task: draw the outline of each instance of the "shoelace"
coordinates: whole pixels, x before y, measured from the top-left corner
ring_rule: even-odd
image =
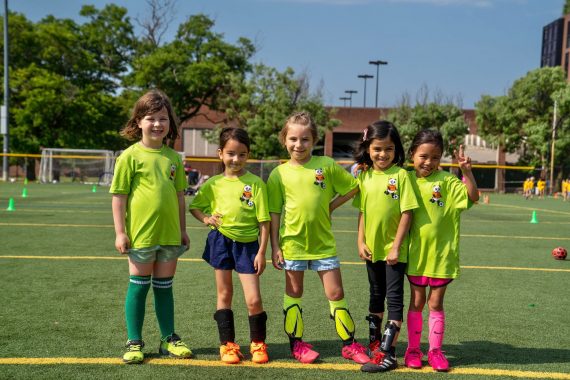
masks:
[[[255,352],[260,351],[264,351],[266,348],[266,344],[262,343],[258,343],[260,344],[254,344],[252,347],[252,351]]]
[[[435,350],[433,351],[432,352],[432,357],[439,360],[447,360],[444,354],[445,352],[446,351],[439,350]]]
[[[412,349],[408,351],[407,356],[415,358],[420,358],[422,355],[421,351],[418,349]]]
[[[358,343],[356,342],[355,342],[348,346],[349,349],[355,353],[364,353],[366,350],[366,348]]]
[[[300,354],[302,355],[304,354],[312,348],[312,345],[302,341],[301,341],[297,343],[296,347]]]
[[[385,355],[384,353],[380,351],[376,351],[375,353],[374,351],[374,356],[371,360],[371,362],[375,364],[379,364],[382,363],[383,360]]]
[[[128,351],[141,351],[142,346],[137,344],[133,344],[128,346]]]

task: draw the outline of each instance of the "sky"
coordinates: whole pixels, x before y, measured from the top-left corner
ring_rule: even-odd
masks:
[[[364,80],[357,75],[366,74],[375,76],[366,82],[366,106],[376,106],[376,82],[378,78],[378,107],[392,107],[398,105],[406,93],[414,103],[419,92],[426,88],[431,95],[438,93],[448,98],[461,99],[462,108],[473,108],[482,95],[503,96],[516,80],[540,66],[542,28],[561,16],[564,0],[177,0],[175,16],[165,36],[166,41],[173,40],[179,24],[193,14],[203,13],[215,20],[214,31],[223,34],[226,41],[234,44],[240,36],[254,41],[258,51],[253,60],[282,70],[290,66],[297,73],[306,72],[309,76],[312,90],[322,89],[325,105],[342,106],[349,103],[339,99],[347,96],[346,89],[359,91],[352,98],[352,105],[360,108],[364,103]],[[9,10],[24,14],[29,20],[38,21],[50,14],[60,18],[73,18],[79,23],[86,21],[79,16],[81,5],[90,4],[102,9],[110,0],[9,0]],[[148,4],[142,0],[117,0],[111,2],[127,8],[130,18],[144,18],[148,13]],[[387,65],[381,65],[376,79],[377,67],[369,64],[371,60],[388,61]]]

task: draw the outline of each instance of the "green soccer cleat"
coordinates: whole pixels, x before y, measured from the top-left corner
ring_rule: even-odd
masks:
[[[183,359],[192,357],[192,352],[180,338],[177,334],[173,334],[162,341],[159,348],[159,354],[163,355],[167,355],[174,358],[179,358]]]
[[[142,349],[144,346],[144,342],[141,340],[129,340],[126,344],[127,352],[123,356],[123,362],[127,364],[139,364],[143,363],[144,359],[144,355]]]

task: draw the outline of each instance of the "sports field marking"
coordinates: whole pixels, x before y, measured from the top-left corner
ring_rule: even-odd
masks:
[[[126,255],[108,256],[56,256],[34,255],[0,255],[0,259],[30,259],[32,260],[36,259],[49,260],[125,260],[127,259]],[[570,269],[546,268],[536,268],[493,266],[461,266],[461,269],[477,269],[500,270],[534,271],[551,272],[570,272]],[[179,258],[178,261],[183,262],[195,262],[204,263],[204,260],[200,258]],[[357,262],[341,261],[341,265],[352,265],[361,266],[365,264],[361,261]],[[271,260],[266,260],[267,263],[271,263]]]
[[[550,213],[568,215],[570,216],[570,212],[546,209],[539,208],[533,207],[527,207],[511,205],[497,204],[487,204],[483,206],[486,207],[494,207],[511,208],[524,210]]]
[[[350,371],[359,372],[360,366],[353,364],[336,364],[332,363],[304,364],[293,362],[282,362],[276,361],[267,363],[262,365],[246,362],[230,366],[217,360],[200,360],[196,359],[188,360],[164,359],[150,358],[145,360],[145,364],[152,365],[184,366],[201,367],[214,367],[237,368],[243,367],[254,368],[262,368],[314,370],[345,371]],[[60,357],[58,358],[0,358],[0,365],[44,365],[79,364],[94,365],[92,364],[113,365],[125,365],[120,358],[84,358]],[[570,379],[570,374],[555,372],[545,372],[514,370],[510,370],[479,368],[460,368],[452,368],[449,373],[459,375],[471,375],[526,378],[547,379]],[[432,374],[435,372],[431,368],[425,367],[420,370],[416,370],[400,367],[394,372],[405,373],[419,373]]]

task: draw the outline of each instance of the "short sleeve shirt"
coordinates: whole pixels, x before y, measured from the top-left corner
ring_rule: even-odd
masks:
[[[371,169],[359,173],[358,178],[360,191],[356,196],[353,203],[363,214],[365,234],[365,242],[372,253],[372,261],[375,262],[380,260],[385,261],[395,239],[402,213],[419,207],[407,171],[400,167],[394,165],[385,171],[378,171]],[[408,237],[407,234],[400,248],[398,262],[407,262],[408,256]]]
[[[334,236],[331,230],[331,223],[329,209],[329,203],[338,194],[345,195],[358,185],[356,179],[346,170],[329,157],[313,156],[307,163],[301,166],[295,166],[287,162],[275,168],[271,173],[268,180],[269,212],[282,214],[280,232],[280,244],[284,257],[289,260],[313,260],[331,257],[336,255],[336,246]]]
[[[412,185],[416,194],[419,208],[414,211],[412,223],[410,230],[410,246],[407,271],[409,275],[439,278],[456,278],[460,273],[459,260],[460,217],[461,212],[472,206],[472,202],[469,200],[466,186],[453,174],[443,171],[438,171],[425,178],[417,178],[415,172],[409,173]]]
[[[245,174],[237,178],[229,178],[221,174],[212,177],[204,183],[190,205],[189,209],[198,209],[207,214],[221,214],[222,223],[218,229],[223,235],[235,241],[245,243],[257,241],[259,233],[259,223],[269,221],[270,217],[268,209],[266,185],[259,177],[247,171]]]
[[[131,243],[132,248],[143,248],[158,245],[181,245],[179,205],[177,192],[183,191],[187,185],[181,156],[177,152],[166,146],[159,149],[149,149],[137,143],[124,150],[116,161],[110,193],[128,195],[126,222],[126,231]]]

